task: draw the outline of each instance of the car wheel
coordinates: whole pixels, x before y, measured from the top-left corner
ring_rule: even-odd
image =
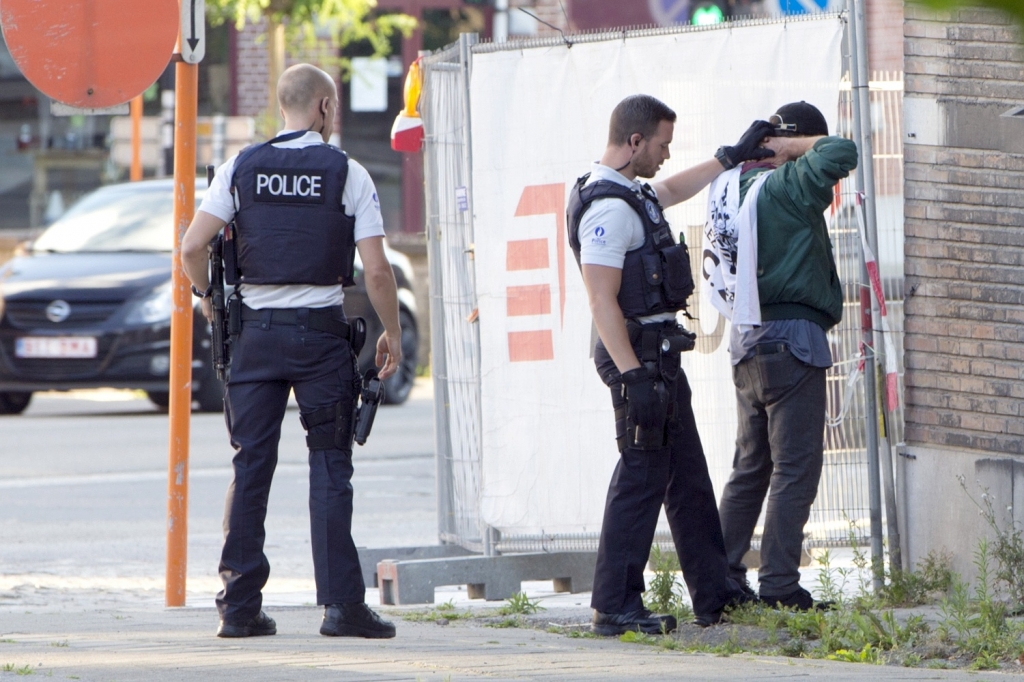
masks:
[[[32,394],[31,392],[5,392],[0,394],[0,415],[17,415],[22,413],[27,407],[30,402]]]
[[[160,391],[147,391],[146,393],[151,402],[159,408],[165,410],[167,410],[169,406],[169,393]]]
[[[417,366],[418,334],[415,320],[411,313],[403,309],[400,312],[400,322],[402,330],[401,342],[403,359],[396,374],[385,380],[385,404],[396,405],[404,403],[407,399],[412,389],[415,379]]]
[[[222,413],[224,410],[224,384],[216,376],[212,374],[204,379],[203,379],[198,390],[193,393],[193,402],[198,404],[198,411],[203,412],[217,412]]]

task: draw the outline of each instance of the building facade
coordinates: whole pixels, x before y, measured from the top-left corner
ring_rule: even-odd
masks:
[[[931,552],[949,553],[958,572],[973,576],[972,558],[978,539],[991,531],[978,509],[990,503],[998,524],[1024,524],[1024,266],[1024,61],[1020,31],[1003,13],[966,8],[938,14],[909,3],[905,25],[905,284],[906,444],[898,461],[906,555],[912,565]]]

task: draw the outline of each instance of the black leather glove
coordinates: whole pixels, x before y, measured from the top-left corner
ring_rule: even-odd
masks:
[[[772,135],[774,128],[768,121],[758,120],[753,122],[737,143],[733,146],[724,146],[719,148],[715,156],[727,170],[745,161],[762,159],[774,156],[774,151],[759,146],[764,138]]]
[[[663,396],[657,391],[656,380],[645,368],[639,367],[623,373],[621,377],[627,403],[627,417],[633,424],[642,429],[654,429],[659,427],[663,424],[666,407],[663,402]]]

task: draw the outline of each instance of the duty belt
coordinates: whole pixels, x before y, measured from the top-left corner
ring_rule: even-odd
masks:
[[[274,325],[299,325],[301,321],[300,311],[308,311],[304,324],[307,329],[329,333],[333,334],[347,340],[351,340],[352,328],[348,323],[334,318],[335,308],[303,309],[253,309],[243,305],[241,313],[241,321],[258,321],[265,324]]]

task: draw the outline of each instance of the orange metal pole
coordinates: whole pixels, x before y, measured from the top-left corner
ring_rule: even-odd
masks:
[[[143,96],[139,95],[131,100],[130,104],[132,145],[131,152],[130,180],[134,182],[143,179],[143,173],[141,159],[141,126],[143,114]]]
[[[195,212],[196,140],[198,65],[177,62],[176,69],[175,134],[174,143],[174,210],[175,244],[173,253],[172,282],[171,356],[169,410],[170,423],[166,583],[165,594],[167,607],[185,605],[187,566],[188,473],[191,397],[193,308],[190,286],[181,264],[181,240]]]

